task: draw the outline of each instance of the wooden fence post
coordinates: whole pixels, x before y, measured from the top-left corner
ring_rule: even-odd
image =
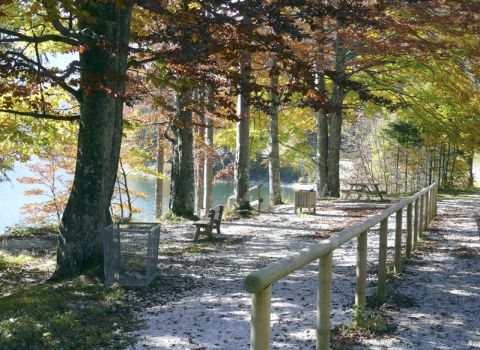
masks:
[[[367,267],[367,231],[366,231],[359,234],[357,238],[357,263],[356,272],[357,278],[356,283],[355,306],[355,318],[354,323],[356,327],[365,327],[366,294],[366,289]]]
[[[331,303],[331,290],[332,268],[332,260],[333,252],[330,252],[319,259],[318,293],[317,294],[317,331],[316,350],[328,350],[330,346],[330,325]]]
[[[412,203],[411,203],[407,205],[407,218],[406,216],[407,223],[407,227],[406,248],[406,258],[409,259],[411,258],[412,246],[413,246],[412,241],[413,230],[412,219]]]
[[[382,301],[385,299],[386,289],[387,264],[387,254],[388,232],[388,218],[385,219],[380,222],[379,248],[378,267],[378,278],[377,295],[378,299]]]
[[[252,307],[251,330],[251,350],[270,350],[270,323],[271,301],[271,285],[265,289],[257,293],[252,294]]]
[[[394,273],[397,274],[401,273],[402,267],[402,214],[403,210],[401,209],[396,212],[396,220],[395,239],[395,243],[394,266]]]
[[[416,198],[414,204],[414,221],[413,228],[414,232],[413,243],[413,249],[416,249],[418,242],[419,222],[419,205],[420,201],[419,198]]]

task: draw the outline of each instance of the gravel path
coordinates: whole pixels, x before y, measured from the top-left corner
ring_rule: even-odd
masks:
[[[133,334],[139,341],[132,349],[232,350],[249,349],[250,296],[244,289],[242,283],[247,274],[271,262],[310,245],[335,232],[381,210],[392,203],[330,201],[321,203],[316,215],[294,215],[292,206],[286,205],[277,207],[272,211],[253,218],[227,223],[222,226],[222,239],[217,242],[191,243],[194,228],[187,224],[168,226],[162,237],[161,274],[149,292],[147,307],[138,314],[145,322],[145,328]],[[315,319],[317,264],[313,263],[273,285],[272,299],[272,349],[315,349]],[[332,326],[351,323],[355,288],[355,267],[356,241],[350,241],[334,253],[332,309]],[[412,327],[412,319],[405,315],[405,323],[400,316],[403,311],[387,310],[398,322],[398,335],[363,341],[368,348],[443,349],[429,345],[421,346],[424,336],[420,334],[415,338],[401,332],[409,327],[416,334],[417,326]],[[421,286],[423,279],[415,277],[418,268],[426,278],[433,278],[432,272],[421,268],[437,269],[439,274],[448,270],[434,265],[442,264],[448,255],[449,275],[458,270],[455,264],[457,260],[465,264],[472,259],[456,259],[449,253],[439,252],[438,261],[428,257],[429,265],[415,263],[406,269],[406,275],[398,280],[403,293],[407,295],[408,286],[413,284],[409,277]],[[479,281],[471,267],[470,272],[455,282],[454,290],[458,290],[473,302],[478,302],[478,290],[474,286]],[[369,234],[369,289],[375,288],[376,261],[378,249],[378,232],[375,228]],[[446,202],[440,206],[440,215],[446,207],[457,206],[465,222],[456,236],[464,237],[460,233],[467,229],[478,202],[471,201],[466,203]],[[451,222],[462,218],[457,214],[443,218],[453,227],[460,227],[458,222]],[[472,249],[478,249],[478,235],[471,233]],[[418,319],[432,322],[433,318],[418,311]],[[427,290],[425,294],[429,297],[422,305],[439,298],[429,298],[432,293]],[[420,297],[420,288],[415,287],[413,298]],[[389,235],[389,247],[393,246],[393,229]],[[419,324],[419,329],[430,334],[430,329]],[[471,328],[468,339],[473,339],[475,330]],[[460,243],[456,237],[456,243],[460,248],[468,243]],[[413,261],[426,261],[421,255]],[[440,279],[433,287],[445,282]],[[459,294],[452,294],[452,298],[460,298]],[[444,327],[447,332],[455,327]],[[470,284],[463,288],[460,283]],[[447,225],[437,220],[436,224]],[[472,266],[479,263],[472,260]],[[446,311],[450,316],[456,313]],[[444,320],[448,316],[439,315]],[[390,228],[395,227],[392,220]]]
[[[398,309],[387,309],[387,315],[394,319],[398,327],[393,337],[389,337],[381,340],[375,339],[365,342],[373,349],[480,349],[480,199],[461,200],[447,200],[439,203],[439,215],[425,235],[426,249],[416,255],[407,266],[403,275],[398,278],[397,291],[414,302],[411,307]]]

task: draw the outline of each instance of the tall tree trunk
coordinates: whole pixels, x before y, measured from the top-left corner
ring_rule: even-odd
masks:
[[[329,122],[328,154],[327,165],[328,171],[327,178],[328,192],[330,196],[336,197],[340,197],[340,154],[343,114],[343,105],[346,93],[340,83],[346,79],[345,72],[346,68],[347,52],[338,34],[334,44],[335,54],[335,77],[333,85],[331,100],[333,111],[331,114]],[[342,19],[337,19],[337,30],[346,26]]]
[[[157,173],[163,175],[164,171],[165,145],[163,132],[163,128],[159,126],[157,132],[157,144],[156,165],[156,169]],[[157,219],[160,219],[163,213],[163,188],[164,182],[163,178],[158,178],[157,176],[155,183],[155,215]]]
[[[316,154],[317,168],[316,179],[317,193],[320,197],[324,197],[328,191],[327,174],[328,176],[328,166],[327,162],[328,158],[328,149],[329,137],[328,122],[326,112],[319,110],[315,111],[316,125]],[[317,90],[325,96],[326,94],[325,79],[325,75],[317,70],[316,75],[316,80]]]
[[[269,99],[270,105],[269,114],[270,118],[269,149],[269,181],[270,205],[274,206],[282,203],[281,193],[280,172],[279,145],[278,123],[279,107],[280,102],[278,89],[279,79],[279,68],[276,63],[275,57],[272,57],[272,64],[270,72],[270,92]]]
[[[211,155],[206,154],[204,162],[204,194],[203,198],[204,202],[203,207],[207,210],[213,207],[213,160]],[[206,118],[205,144],[207,145],[210,151],[213,147],[213,126],[211,118]],[[209,86],[207,89],[207,109],[209,112],[213,111],[214,106],[213,99],[213,89]]]
[[[176,120],[172,127],[175,136],[172,143],[172,164],[169,208],[175,215],[187,218],[192,218],[194,213],[194,175],[193,152],[192,112],[190,107],[192,95],[191,91],[176,92]]]
[[[122,134],[123,100],[127,67],[128,47],[132,6],[126,3],[122,8],[111,2],[85,1],[82,10],[89,14],[88,21],[79,19],[79,34],[85,28],[96,35],[84,36],[85,44],[80,54],[80,79],[83,92],[80,101],[80,120],[76,169],[70,196],[61,220],[59,244],[57,252],[57,264],[53,279],[68,278],[90,267],[102,265],[103,259],[102,243],[100,230],[112,223],[111,214],[109,210],[117,173]]]
[[[249,196],[248,191],[249,187],[250,155],[249,135],[250,117],[250,94],[251,88],[250,84],[251,72],[251,54],[246,51],[242,51],[240,59],[240,79],[237,111],[237,115],[239,119],[237,123],[236,138],[236,151],[234,177],[234,191],[237,209],[250,209]]]
[[[197,135],[195,147],[195,214],[200,217],[202,214],[202,210],[204,202],[203,195],[204,197],[204,182],[205,150],[202,145],[204,141],[205,137],[205,127],[204,129],[205,119],[204,112],[202,111],[198,117],[197,123],[200,124],[197,128]],[[198,105],[198,109],[202,110],[204,109],[204,101],[203,103],[204,96],[203,92],[200,97],[199,90],[195,90],[194,98]]]

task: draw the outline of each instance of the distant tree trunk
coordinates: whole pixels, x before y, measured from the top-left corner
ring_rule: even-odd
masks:
[[[448,189],[449,185],[448,178],[449,168],[450,158],[451,148],[451,144],[449,140],[448,145],[448,146],[445,152],[444,160],[443,173],[443,182],[444,184]]]
[[[405,193],[408,193],[408,154],[409,153],[405,152],[405,170],[404,174],[405,178],[404,181]]]
[[[120,180],[120,179],[117,175],[117,181],[116,179],[117,184],[117,188],[119,201],[120,217],[123,219],[124,218],[124,214],[123,201],[122,190]]]
[[[428,174],[429,178],[429,184],[432,184],[433,178],[433,156],[431,152],[428,153],[429,157],[429,170]]]
[[[269,114],[270,118],[269,149],[269,181],[270,205],[274,206],[282,203],[281,193],[280,172],[279,146],[278,123],[279,106],[280,102],[278,89],[279,79],[279,68],[276,63],[275,56],[272,59],[272,66],[270,72],[270,105]]]
[[[468,187],[470,188],[474,186],[474,175],[473,168],[474,152],[473,152],[467,157],[468,171],[469,175],[468,180]]]
[[[204,202],[203,207],[207,210],[213,207],[213,161],[211,156],[207,154],[205,157],[204,174],[204,197],[203,195]],[[211,118],[206,118],[206,122],[205,143],[210,149],[213,147],[213,126]],[[214,106],[213,103],[213,92],[211,87],[207,87],[207,107],[208,111],[213,111]]]
[[[439,187],[442,187],[443,185],[442,173],[443,155],[443,143],[440,143],[439,152],[438,171],[438,177]]]
[[[204,112],[202,111],[199,113],[197,122],[201,125],[197,127],[197,141],[195,147],[195,211],[196,215],[200,217],[202,214],[202,210],[204,202],[204,181],[205,151],[202,145],[204,141],[205,137],[205,119]],[[199,106],[198,109],[203,110],[204,108],[204,101],[203,103],[204,96],[202,92],[201,97],[197,90],[195,90],[194,98]]]
[[[156,172],[163,175],[164,171],[164,160],[165,156],[164,155],[165,151],[164,149],[165,145],[164,142],[163,129],[160,127],[158,127],[157,143],[156,166]],[[160,219],[163,213],[163,186],[164,182],[163,178],[156,178],[155,195],[155,215],[157,219]]]
[[[127,199],[128,215],[127,219],[131,221],[133,214],[132,202],[130,193],[128,185],[127,176],[125,169],[122,162],[121,158],[119,158],[119,171],[123,179],[123,183],[125,192]],[[123,219],[123,214],[122,217]]]
[[[399,192],[399,172],[400,154],[400,149],[401,148],[397,147],[397,151],[395,169],[395,193],[398,194]]]
[[[170,194],[170,201],[169,205],[170,209],[175,215],[189,218],[193,217],[194,211],[194,176],[193,153],[192,112],[190,108],[192,93],[191,91],[176,92],[176,120],[172,127],[175,136],[172,143],[172,164]]]
[[[237,209],[250,209],[249,197],[248,193],[250,176],[250,151],[249,138],[250,116],[250,93],[251,89],[250,85],[251,69],[251,54],[246,51],[242,51],[240,59],[240,79],[237,111],[237,115],[240,120],[237,122],[236,139],[236,151],[234,177],[234,190]]]
[[[454,188],[454,173],[456,169],[456,164],[458,153],[458,148],[456,147],[455,146],[452,152],[452,164],[449,176],[449,186],[450,188]]]
[[[80,118],[76,169],[71,192],[61,221],[56,270],[52,278],[57,280],[70,277],[92,266],[100,266],[103,261],[103,254],[100,230],[112,223],[111,214],[109,209],[115,184],[118,166],[122,133],[123,103],[127,65],[128,47],[132,7],[128,2],[121,7],[111,2],[84,1],[82,9],[89,14],[88,20],[79,19],[79,29],[87,28],[96,36],[84,36],[83,49],[80,53],[80,86],[84,87],[83,93],[80,99]]]

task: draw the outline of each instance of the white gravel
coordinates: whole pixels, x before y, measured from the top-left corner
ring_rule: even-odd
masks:
[[[144,328],[133,334],[139,341],[131,349],[233,350],[248,349],[250,340],[250,295],[243,289],[243,279],[251,272],[293,252],[319,241],[318,235],[332,233],[377,212],[390,203],[334,201],[321,203],[316,215],[295,215],[290,205],[277,206],[274,211],[253,218],[223,224],[222,237],[241,238],[241,242],[227,241],[221,244],[193,244],[191,240],[194,228],[186,224],[166,227],[168,233],[163,234],[161,247],[180,254],[162,254],[160,266],[161,275],[150,292],[159,291],[138,316],[145,321]],[[472,349],[480,347],[477,310],[479,306],[479,237],[473,216],[478,210],[478,200],[472,201],[446,201],[440,205],[440,218],[434,223],[442,228],[442,232],[432,232],[433,237],[443,237],[438,249],[426,255],[418,255],[407,268],[405,275],[398,279],[401,293],[412,296],[420,306],[400,310],[390,309],[386,311],[398,325],[397,331],[393,336],[364,340],[365,347],[384,349]],[[317,264],[311,264],[273,285],[272,299],[272,349],[315,349],[315,337]],[[355,267],[356,241],[351,241],[335,251],[332,304],[332,326],[351,323],[355,284]],[[369,232],[369,288],[374,291],[378,240],[377,230]],[[454,257],[444,246],[453,249],[464,246],[478,251],[473,257],[462,258]],[[389,247],[393,246],[393,230],[389,236]],[[195,253],[195,246],[204,251]]]

